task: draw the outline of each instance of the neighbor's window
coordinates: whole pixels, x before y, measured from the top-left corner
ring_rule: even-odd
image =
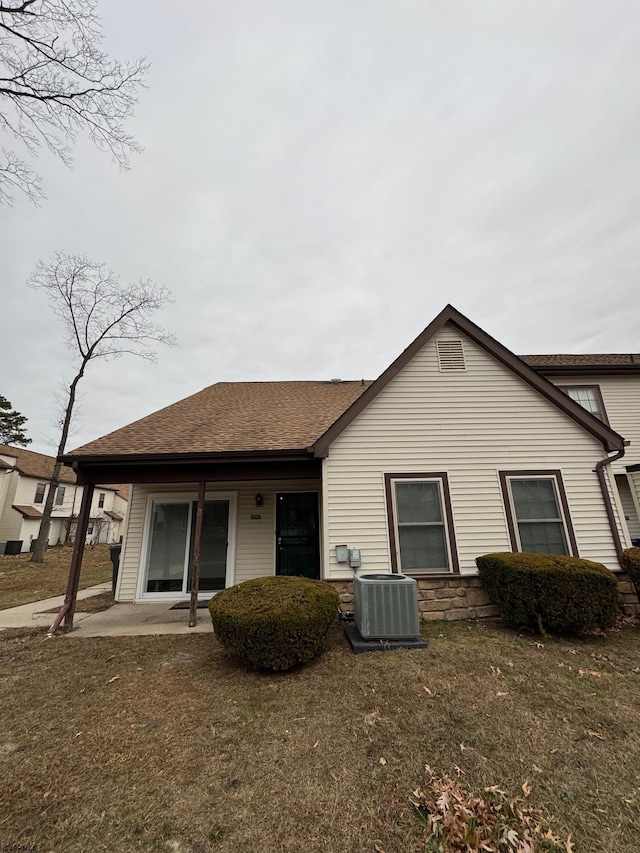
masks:
[[[501,472],[501,479],[511,542],[513,551],[568,555],[573,553],[577,555],[573,531],[570,525],[569,513],[560,472],[512,472]]]
[[[103,506],[104,508],[105,498],[105,493],[99,493],[98,507],[102,508]]]
[[[602,421],[608,423],[602,396],[599,386],[595,385],[581,385],[579,386],[566,386],[561,388],[568,396]]]
[[[34,503],[43,503],[46,490],[46,484],[42,483],[37,483],[36,490],[34,499]]]
[[[94,530],[94,523],[89,523],[87,527],[87,534],[93,534]]]
[[[65,490],[65,486],[58,486],[56,491],[55,500],[55,505],[62,505],[64,501]]]
[[[420,475],[386,475],[388,499],[391,505],[392,524],[390,529],[394,570],[407,574],[449,572],[458,570],[452,529],[450,525],[451,511],[446,474]]]

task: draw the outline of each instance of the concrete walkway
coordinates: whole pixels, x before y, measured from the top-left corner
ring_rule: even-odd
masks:
[[[198,609],[196,628],[188,627],[189,609],[170,610],[171,602],[149,604],[115,604],[106,610],[95,613],[75,613],[74,618],[74,630],[66,636],[61,630],[57,636],[84,637],[133,636],[138,635],[212,633],[212,623],[207,609]],[[0,629],[28,627],[42,627],[45,632],[55,620],[56,612],[46,612],[54,609],[58,611],[64,602],[64,595],[0,611]],[[78,599],[84,599],[111,590],[111,582],[78,591]]]
[[[63,605],[65,596],[61,595],[0,611],[0,629],[43,626],[47,628],[55,621],[56,613],[44,612],[54,610],[58,611]],[[78,591],[78,600],[85,599],[104,592],[110,591],[112,586],[111,581]],[[75,618],[79,620],[92,614],[78,613]]]

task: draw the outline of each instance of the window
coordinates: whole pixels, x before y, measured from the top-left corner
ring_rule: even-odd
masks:
[[[104,507],[105,499],[105,493],[99,493],[98,507],[100,508]]]
[[[560,471],[525,471],[523,472],[501,472],[500,477],[512,549],[513,551],[571,555],[578,556],[578,549],[570,519],[568,505]]]
[[[604,403],[599,385],[582,385],[580,386],[566,386],[561,388],[568,396],[592,414],[608,425]]]
[[[406,574],[423,573],[447,573],[459,571],[453,526],[447,475],[443,473],[430,474],[385,474],[390,534],[392,571]]]
[[[64,501],[65,490],[65,486],[58,486],[56,491],[55,500],[55,505],[62,505]]]
[[[46,483],[38,483],[36,487],[35,497],[34,498],[34,503],[43,503],[46,490]]]
[[[87,534],[93,534],[94,530],[94,523],[92,522],[90,522],[87,527]]]

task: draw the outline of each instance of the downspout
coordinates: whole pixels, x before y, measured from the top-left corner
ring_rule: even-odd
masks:
[[[610,465],[611,463],[620,459],[625,455],[625,448],[630,442],[624,441],[625,446],[615,454],[599,461],[596,465],[594,469],[597,475],[602,494],[606,512],[611,530],[618,561],[620,562],[620,558],[624,549],[623,548],[618,528],[616,521],[611,498],[607,485],[604,472],[604,468]]]

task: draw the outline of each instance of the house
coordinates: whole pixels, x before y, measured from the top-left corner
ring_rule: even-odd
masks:
[[[116,597],[119,601],[136,602],[189,600],[195,616],[195,596],[209,598],[215,591],[250,578],[272,574],[301,574],[335,583],[348,607],[354,571],[402,572],[418,579],[420,607],[425,618],[460,618],[493,614],[477,575],[475,557],[488,552],[522,550],[572,554],[600,562],[620,573],[619,554],[631,542],[611,464],[625,456],[625,439],[608,424],[581,405],[449,305],[375,381],[219,383],[64,455],[86,486],[109,479],[133,483]],[[72,568],[66,611],[67,626],[73,621],[73,591],[82,558],[80,546]],[[620,584],[629,604],[638,604],[631,587],[625,580]]]
[[[43,511],[55,464],[54,457],[17,447],[0,444],[0,555],[4,554],[6,542],[22,543],[15,547],[24,552],[29,551],[33,540],[37,538]],[[128,487],[110,485],[99,487],[94,496],[86,536],[87,543],[119,542],[128,503],[126,497]],[[60,474],[60,483],[56,490],[49,536],[50,545],[63,544],[74,540],[77,515],[80,508],[83,486],[78,484],[76,475],[70,467],[64,465]]]
[[[630,538],[640,543],[640,354],[617,354],[575,354],[525,355],[520,357],[527,363],[604,422],[621,434],[630,442],[624,457],[612,463],[611,469],[614,474],[613,486],[617,489],[619,501]]]

